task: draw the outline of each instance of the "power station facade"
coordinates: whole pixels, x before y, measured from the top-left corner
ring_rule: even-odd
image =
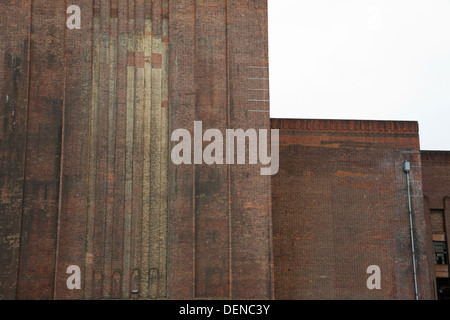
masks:
[[[450,227],[450,152],[420,150],[418,122],[399,121],[270,119],[269,97],[267,0],[79,0],[69,1],[19,0],[0,3],[0,299],[441,299],[449,297],[448,242]],[[228,130],[258,131],[261,156],[261,133],[277,129],[279,134],[271,141],[279,150],[279,165],[273,175],[260,174],[267,164],[253,161],[248,153],[243,162],[209,163],[197,160],[196,151],[209,149],[204,134],[210,129],[224,133]],[[199,122],[201,142],[190,144],[195,155],[183,164],[173,162],[174,132],[179,129],[195,139]],[[68,285],[73,271],[81,276],[81,287]],[[79,18],[77,27],[68,26]]]

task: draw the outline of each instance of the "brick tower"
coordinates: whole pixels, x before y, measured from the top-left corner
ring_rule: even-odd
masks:
[[[270,177],[260,175],[258,165],[174,165],[170,158],[170,133],[177,128],[192,130],[194,121],[202,121],[204,129],[251,128],[269,128],[267,9],[266,0],[80,0],[68,1],[18,0],[0,4],[0,79],[1,119],[0,150],[0,299],[43,299],[268,298],[272,297]],[[74,265],[81,269],[81,289],[69,290],[66,284],[68,267]],[[72,4],[81,9],[81,30],[66,27],[67,9]]]

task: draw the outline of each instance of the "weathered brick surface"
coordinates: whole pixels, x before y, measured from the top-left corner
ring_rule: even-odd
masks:
[[[166,297],[167,195],[168,101],[168,1],[120,0],[72,1],[81,8],[81,30],[66,29],[67,1],[23,1],[0,3],[2,33],[0,74],[2,79],[2,115],[0,197],[1,222],[0,243],[2,251],[0,274],[1,279],[0,297],[10,299],[153,298]],[[66,285],[67,269],[71,265],[80,266],[82,275],[82,290],[69,290]]]
[[[22,220],[22,227],[17,294],[18,299],[49,299],[53,298],[56,243],[58,220],[60,183],[61,138],[63,111],[64,87],[64,29],[60,22],[65,20],[65,7],[62,1],[33,1],[31,8],[31,16],[29,92],[25,169],[24,198]],[[22,1],[25,7],[29,1]]]
[[[427,224],[424,216],[418,133],[417,122],[312,120],[294,120],[272,119],[272,128],[280,128],[280,172],[272,180],[274,232],[275,286],[275,299],[414,299],[414,293],[406,178],[402,165],[405,160],[411,161],[412,166],[411,176],[419,298],[430,299],[434,297],[431,272],[432,259],[427,240]],[[381,290],[369,290],[366,285],[366,268],[371,265],[378,265],[381,269]]]
[[[81,268],[82,274],[85,274],[84,262],[85,258],[85,241],[86,235],[85,228],[86,222],[88,173],[89,128],[89,108],[91,97],[91,77],[92,45],[91,26],[93,8],[92,1],[87,0],[78,2],[83,19],[82,29],[75,32],[66,32],[64,40],[65,52],[65,89],[63,129],[64,140],[62,146],[64,156],[61,171],[61,192],[59,220],[58,251],[56,255],[56,264],[55,271],[56,275],[54,298],[75,299],[83,298],[83,290],[68,290],[65,282],[67,278],[66,270],[69,265],[77,265]]]
[[[268,102],[256,107],[265,112],[251,113],[256,105],[248,99],[257,98],[268,100],[267,1],[263,1],[78,0],[69,3],[81,8],[81,30],[66,29],[68,1],[22,0],[0,4],[2,33],[0,70],[2,109],[0,198],[1,298],[59,299],[144,298],[272,298],[270,178],[259,176],[259,166],[207,166],[171,167],[169,180],[169,129],[183,128],[192,129],[194,120],[202,120],[205,128],[269,128]],[[68,290],[66,268],[71,265],[80,266],[82,275],[82,290]],[[250,77],[267,78],[258,82],[250,81]],[[263,89],[259,98],[252,89]]]
[[[0,61],[0,299],[14,299],[16,295],[21,228],[21,221],[23,202],[23,193],[27,123],[29,70],[28,69],[30,20],[30,7],[23,1],[11,1],[6,4],[0,5]]]
[[[209,1],[167,0],[79,0],[71,2],[81,8],[82,30],[68,30],[65,24],[67,1],[22,0],[0,3],[0,125],[0,299],[205,298],[238,298],[409,299],[414,297],[405,176],[401,166],[404,159],[412,162],[411,180],[420,299],[433,298],[433,288],[430,210],[444,210],[445,229],[450,231],[449,153],[419,152],[418,131],[416,122],[309,120],[272,120],[272,127],[281,129],[280,172],[274,177],[260,175],[260,165],[172,165],[170,159],[170,132],[181,127],[193,133],[194,121],[203,121],[203,129],[266,129],[270,127],[268,95],[267,1],[213,0]],[[370,291],[366,286],[366,267],[375,264],[382,268],[382,289]],[[82,273],[82,290],[68,290],[66,284],[68,265],[79,265]],[[425,203],[423,202],[421,161],[423,165]],[[272,234],[272,205],[274,229]]]
[[[431,229],[430,233],[444,233],[448,245],[450,237],[450,151],[421,151],[423,179],[423,186],[425,202],[425,214],[429,217],[430,221]],[[432,245],[431,238],[430,241],[430,248]]]
[[[446,198],[450,197],[450,151],[421,151],[422,165],[423,176],[424,176],[423,182],[424,196],[428,198],[430,209],[446,209]]]
[[[230,167],[231,254],[232,272],[232,297],[239,298],[273,298],[273,274],[271,241],[272,233],[271,200],[271,176],[260,176],[260,165],[235,165]],[[245,1],[227,1],[228,6],[229,72],[229,119],[231,128],[254,129],[270,129],[269,108],[269,74],[267,5],[266,1]]]
[[[169,272],[168,285],[169,297],[212,298],[272,298],[271,259],[271,247],[270,178],[261,176],[258,165],[227,166],[183,165],[177,167],[172,165],[170,169],[169,252]],[[186,128],[192,133],[194,120],[203,121],[203,129],[216,128],[222,131],[227,128],[269,128],[269,103],[251,103],[255,89],[268,89],[267,12],[266,1],[213,1],[171,1],[170,42],[170,85],[171,129]],[[259,91],[261,100],[267,99],[267,91]],[[257,81],[250,78],[267,78]]]

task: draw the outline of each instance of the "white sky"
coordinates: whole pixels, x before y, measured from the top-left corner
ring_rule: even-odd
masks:
[[[269,0],[269,39],[271,118],[367,119],[376,120],[419,120],[421,148],[425,150],[450,150],[450,0]]]

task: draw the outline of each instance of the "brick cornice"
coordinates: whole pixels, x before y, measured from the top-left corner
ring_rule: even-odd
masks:
[[[446,162],[450,162],[450,151],[421,151],[421,158],[422,160],[431,161]]]
[[[278,129],[286,131],[312,131],[335,132],[362,132],[385,133],[407,133],[418,134],[419,129],[417,121],[391,121],[369,120],[335,120],[313,119],[271,119],[271,129]]]

